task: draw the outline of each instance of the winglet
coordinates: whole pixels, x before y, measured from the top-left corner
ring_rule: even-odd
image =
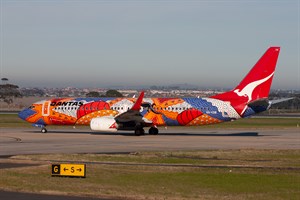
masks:
[[[142,91],[139,96],[137,100],[133,106],[132,106],[131,110],[134,110],[139,111],[141,107],[142,102],[144,95],[144,91]]]

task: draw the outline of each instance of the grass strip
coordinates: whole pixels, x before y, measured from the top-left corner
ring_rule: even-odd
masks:
[[[300,199],[300,172],[289,168],[299,168],[300,158],[300,150],[262,150],[246,149],[244,150],[184,151],[168,152],[140,152],[132,154],[79,154],[69,155],[61,154],[16,156],[9,159],[10,162],[40,163],[40,166],[34,166],[18,168],[1,169],[0,189],[41,193],[81,196],[102,197],[132,199]],[[83,179],[50,177],[50,160],[87,163],[87,178]],[[87,162],[112,161],[116,163],[145,163],[162,164],[167,163],[171,164],[181,163],[194,165],[201,163],[206,163],[210,165],[248,165],[255,166],[259,165],[266,168],[231,168],[230,166],[222,168],[194,168],[182,166],[173,166],[117,165],[90,163]]]

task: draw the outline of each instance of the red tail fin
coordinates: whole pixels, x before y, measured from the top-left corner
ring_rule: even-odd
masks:
[[[265,53],[258,61],[246,76],[235,89],[224,93],[213,96],[212,98],[219,99],[225,101],[229,101],[239,114],[242,115],[247,107],[247,104],[258,99],[267,98],[269,94],[270,89],[277,61],[280,49],[280,47],[270,47]]]

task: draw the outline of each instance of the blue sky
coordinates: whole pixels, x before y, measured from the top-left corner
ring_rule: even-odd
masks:
[[[142,1],[135,0],[127,1],[94,1],[6,0],[1,0],[1,77],[6,77],[20,86],[59,87],[73,86],[78,87],[103,87],[119,85],[137,86],[142,85],[161,85],[182,84],[186,83],[206,87],[226,87],[231,88],[238,84],[269,46],[282,46],[272,88],[277,89],[300,89],[299,42],[299,0],[287,1],[239,1],[235,0],[229,1],[164,0]]]

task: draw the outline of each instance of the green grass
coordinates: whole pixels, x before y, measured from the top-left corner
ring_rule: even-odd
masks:
[[[297,127],[297,123],[300,127],[300,118],[243,118],[245,119],[240,119],[233,122],[224,123],[219,125],[216,125],[216,127],[221,126],[219,127],[225,126],[229,126],[233,128],[240,127],[249,127],[264,128],[262,127],[271,128],[269,127],[274,128],[281,127],[285,128],[290,127]]]
[[[65,155],[63,154],[15,156],[7,161],[12,162],[40,163],[40,166],[25,167],[21,168],[1,169],[0,189],[16,191],[55,194],[62,194],[78,196],[103,197],[114,198],[120,197],[128,199],[248,199],[300,199],[300,150],[258,150],[246,149],[243,150],[185,151],[167,152],[142,152],[128,155],[84,154]],[[63,163],[67,161],[87,164],[87,176],[85,179],[50,177],[50,163]],[[178,164],[223,166],[228,165],[227,167],[205,168],[201,167],[177,166],[147,166],[142,163],[150,163]],[[100,162],[114,162],[120,165],[108,165]],[[138,163],[143,165],[127,165],[123,163]],[[246,166],[246,168],[238,168],[234,165]],[[257,165],[265,168],[255,168]]]
[[[26,159],[38,161],[52,160],[53,161],[65,161],[96,162],[139,163],[151,163],[156,164],[160,163],[171,164],[181,164],[204,165],[232,165],[233,162],[235,165],[254,166],[260,166],[265,167],[269,166],[284,167],[289,167],[291,166],[300,167],[300,150],[262,150],[244,149],[242,150],[227,150],[209,151],[211,150],[203,151],[191,151],[159,152],[142,152],[131,154],[119,154],[115,155],[107,154],[62,154],[40,155],[30,155],[29,157],[25,155],[14,157],[20,159]]]
[[[0,127],[30,127],[31,125],[27,122],[26,122],[19,118],[17,114],[0,114]]]
[[[299,127],[300,125],[300,118],[283,118],[285,117],[279,118],[274,118],[271,117],[267,118],[245,118],[239,119],[235,121],[221,123],[217,124],[213,124],[205,126],[201,126],[203,127],[208,128],[257,128],[292,128]]]

